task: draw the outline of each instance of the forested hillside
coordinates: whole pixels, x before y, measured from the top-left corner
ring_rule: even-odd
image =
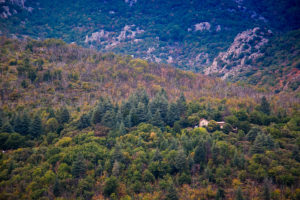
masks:
[[[121,56],[109,53],[101,53],[52,39],[41,41],[32,40],[22,41],[0,37],[1,93],[0,116],[0,199],[186,199],[287,199],[297,200],[300,196],[300,153],[300,125],[299,98],[296,92],[275,94],[262,88],[238,84],[232,84],[191,72],[185,72],[166,65],[152,63],[129,56]],[[206,119],[209,124],[205,127],[198,127],[200,119]]]
[[[299,21],[300,4],[297,0],[256,1],[228,0],[155,0],[151,1],[145,0],[114,0],[110,1],[100,0],[67,0],[63,1],[57,0],[1,0],[0,5],[0,34],[12,37],[22,38],[28,36],[36,39],[57,38],[69,43],[74,42],[79,45],[98,49],[105,52],[112,52],[134,56],[152,61],[172,64],[179,68],[197,71],[202,71],[204,67],[210,66],[217,55],[227,50],[238,34],[250,29],[257,27],[269,29],[275,34],[300,28]]]
[[[93,105],[96,100],[101,96],[108,96],[112,97],[114,101],[118,102],[139,88],[146,88],[148,94],[152,97],[163,88],[166,90],[172,99],[179,96],[181,92],[184,92],[187,98],[191,100],[201,97],[234,98],[234,99],[253,98],[257,101],[263,95],[271,95],[272,93],[267,92],[262,88],[252,88],[226,83],[218,79],[210,78],[203,75],[179,70],[167,65],[151,63],[140,59],[134,59],[130,56],[122,57],[111,53],[103,54],[90,49],[86,49],[73,45],[68,45],[61,41],[53,39],[42,41],[29,40],[21,42],[17,40],[9,39],[2,37],[0,42],[1,50],[1,105],[4,106],[15,106],[19,104],[29,105],[36,107],[47,105],[62,105],[66,104],[74,106],[80,106],[88,104]],[[289,99],[278,102],[280,103],[287,104],[288,107],[296,101],[295,97],[289,94],[289,96],[283,95]]]

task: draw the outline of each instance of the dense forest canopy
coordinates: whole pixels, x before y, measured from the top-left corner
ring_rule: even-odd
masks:
[[[259,200],[300,200],[300,12],[299,0],[223,0],[69,0],[0,0],[0,200],[30,199],[53,200],[82,199],[125,200]]]
[[[0,199],[249,199],[298,199],[300,194],[299,186],[300,168],[299,150],[300,146],[300,125],[299,98],[296,93],[283,93],[275,94],[260,88],[228,83],[189,72],[180,71],[165,65],[160,65],[133,58],[100,53],[56,40],[34,41],[36,40],[20,41],[1,38],[1,81],[0,138],[1,143],[0,166]],[[199,127],[200,118],[209,122],[206,127]]]

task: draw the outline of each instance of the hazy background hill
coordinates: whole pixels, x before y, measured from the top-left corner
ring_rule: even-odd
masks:
[[[101,0],[75,1],[70,0],[62,1],[56,0],[52,1],[40,0],[36,1],[24,0],[1,0],[0,5],[0,30],[3,35],[21,38],[27,36],[43,39],[48,38],[59,38],[69,43],[74,42],[79,45],[94,48],[104,52],[112,52],[130,55],[159,63],[168,63],[180,68],[209,73],[211,67],[217,67],[218,76],[223,76],[224,70],[218,69],[224,67],[223,63],[218,63],[218,58],[233,46],[241,34],[244,38],[243,42],[237,45],[244,45],[247,40],[247,51],[238,52],[232,51],[237,56],[227,56],[226,61],[232,69],[231,76],[225,76],[230,80],[243,80],[252,84],[266,85],[277,91],[288,88],[297,89],[299,82],[299,57],[297,57],[299,50],[299,37],[294,37],[295,33],[287,32],[298,29],[300,23],[299,15],[300,11],[299,1],[294,0],[260,1],[227,0],[223,1],[211,0],[207,1],[199,0],[190,1],[176,0],[157,0],[153,1],[141,0],[121,0],[105,1]],[[251,76],[260,72],[262,68],[271,68],[263,71],[275,71],[288,65],[288,69],[274,77],[267,76],[260,84],[256,80],[258,75]],[[276,63],[266,62],[262,63],[255,60],[274,55],[292,57],[292,64],[284,62]],[[257,38],[248,34],[260,28],[261,32]],[[279,86],[274,87],[274,83],[279,81],[285,82]],[[278,47],[276,41],[279,41],[286,44]],[[286,51],[293,48],[294,52]],[[216,70],[212,70],[214,75]]]

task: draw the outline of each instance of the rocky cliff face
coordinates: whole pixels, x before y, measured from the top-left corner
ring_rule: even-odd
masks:
[[[30,12],[32,12],[33,8],[31,7],[26,7],[25,4],[26,0],[0,0],[0,18],[6,19],[7,18],[18,13],[17,9],[22,9],[26,10]]]
[[[262,29],[257,27],[252,29],[244,31],[236,36],[233,42],[226,52],[221,52],[213,61],[212,65],[206,68],[204,71],[205,75],[216,74],[224,79],[228,78],[233,77],[244,71],[254,67],[256,67],[251,65],[252,61],[264,55],[261,51],[261,47],[262,47],[270,40],[268,39],[272,34],[271,30]]]

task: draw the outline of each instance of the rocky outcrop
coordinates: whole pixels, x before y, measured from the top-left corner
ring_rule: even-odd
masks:
[[[5,19],[13,15],[18,13],[16,9],[15,8],[16,6],[20,8],[29,11],[27,12],[32,12],[33,8],[31,7],[26,7],[25,4],[26,0],[0,0],[0,17]]]
[[[256,28],[244,31],[236,36],[233,42],[226,52],[221,52],[213,61],[212,65],[205,69],[204,72],[206,75],[213,74],[217,74],[224,79],[237,75],[241,72],[253,67],[251,66],[251,62],[264,54],[260,51],[262,46],[263,46],[268,42],[268,38],[273,33],[269,30],[264,30],[260,28],[256,27]]]
[[[195,31],[202,31],[200,32],[205,31],[209,31],[211,28],[211,24],[208,22],[202,22],[194,25],[195,29]]]
[[[125,25],[123,29],[121,30],[119,34],[114,33],[116,32],[111,32],[103,30],[97,31],[99,32],[95,32],[90,36],[86,35],[85,41],[84,42],[88,44],[93,45],[94,43],[99,45],[105,46],[105,49],[110,49],[124,43],[136,42],[140,42],[142,40],[135,37],[138,35],[144,33],[144,30],[140,29],[139,27],[135,27],[135,25]]]
[[[125,0],[125,3],[129,4],[129,6],[131,6],[136,3],[137,3],[137,0]]]

